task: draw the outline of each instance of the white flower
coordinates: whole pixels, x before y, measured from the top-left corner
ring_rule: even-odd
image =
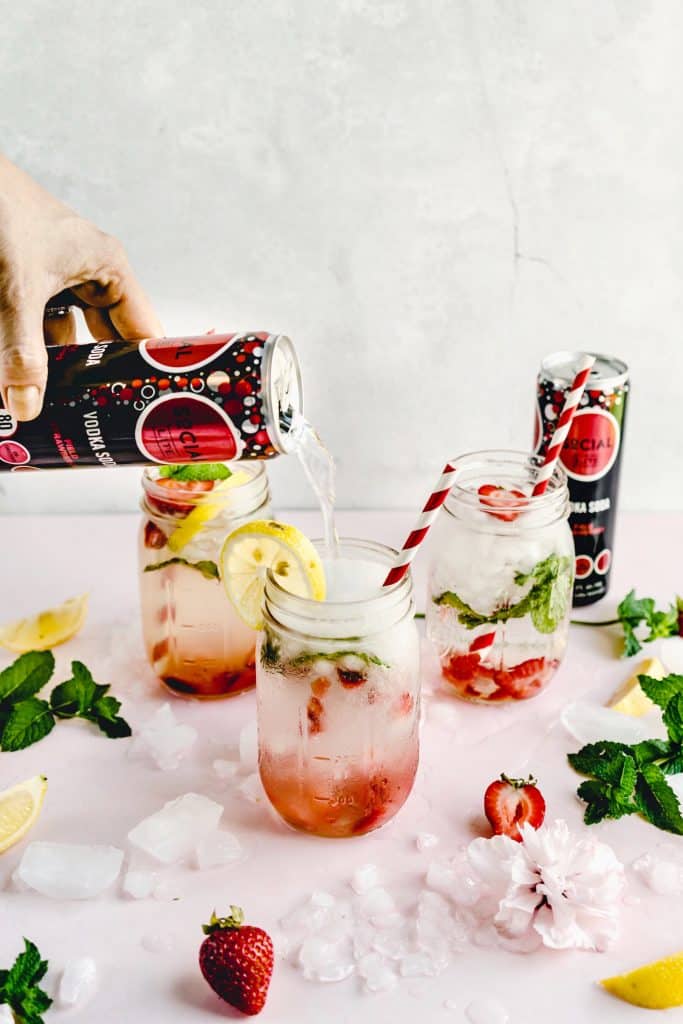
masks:
[[[507,948],[528,951],[542,944],[555,949],[575,948],[601,951],[606,949],[618,934],[618,907],[624,884],[624,869],[609,846],[590,837],[578,838],[571,834],[565,822],[558,821],[537,830],[522,825],[523,842],[516,842],[505,836],[475,839],[466,849],[466,865],[480,894],[475,910],[479,917],[491,920]]]

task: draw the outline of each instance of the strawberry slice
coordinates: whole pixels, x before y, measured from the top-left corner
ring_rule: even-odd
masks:
[[[511,697],[518,699],[527,699],[534,696],[542,690],[553,674],[558,664],[556,660],[547,661],[542,657],[527,660],[509,668],[497,670],[494,675],[495,682]]]
[[[214,487],[215,482],[211,480],[182,481],[171,478],[158,478],[154,484],[170,492],[168,502],[148,494],[147,501],[151,506],[162,514],[169,515],[184,516],[190,513],[195,506],[196,499],[194,495],[198,493],[211,491]],[[192,504],[183,503],[188,501]]]
[[[483,484],[478,488],[481,504],[498,511],[488,513],[503,521],[512,523],[520,513],[520,506],[527,505],[527,496],[522,492],[515,489],[509,489],[493,484]]]
[[[546,807],[544,799],[536,784],[536,780],[531,777],[527,780],[510,778],[502,774],[500,780],[494,781],[487,787],[484,797],[484,811],[495,835],[505,835],[518,842],[522,841],[520,826],[528,824],[537,830],[544,821]]]

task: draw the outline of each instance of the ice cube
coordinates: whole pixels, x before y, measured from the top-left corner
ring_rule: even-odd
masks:
[[[369,863],[357,868],[354,872],[351,879],[351,886],[356,894],[362,894],[378,886],[382,880],[377,865]]]
[[[212,764],[214,774],[221,780],[228,780],[234,778],[238,771],[240,766],[238,762],[224,759],[215,759]]]
[[[154,762],[162,771],[174,770],[196,742],[198,734],[191,726],[179,724],[169,703],[164,703],[136,734],[130,747],[130,757],[147,758]]]
[[[321,936],[314,934],[305,939],[299,952],[299,963],[303,971],[304,977],[310,980],[322,982],[336,982],[346,979],[355,969],[350,944],[346,941],[332,942]]]
[[[265,792],[259,774],[256,772],[247,776],[238,788],[241,795],[251,803],[262,803],[266,798]]]
[[[356,909],[361,917],[369,920],[377,926],[378,921],[386,922],[387,918],[396,914],[396,906],[393,896],[385,889],[378,886],[358,896],[355,902]]]
[[[155,953],[163,953],[171,951],[175,945],[175,940],[167,932],[159,931],[152,931],[144,934],[141,941],[142,946],[148,951]]]
[[[428,887],[432,890],[450,897],[455,881],[455,872],[450,866],[438,861],[431,861],[428,867],[425,880]]]
[[[373,992],[389,991],[396,986],[398,978],[393,968],[386,959],[376,952],[372,952],[361,958],[358,963],[358,972],[363,979],[366,990]]]
[[[252,772],[256,769],[258,762],[258,742],[257,723],[255,718],[242,728],[239,737],[239,754],[240,760],[244,768]]]
[[[509,1019],[509,1015],[505,1007],[496,1000],[490,999],[482,999],[471,1002],[465,1009],[465,1018],[472,1024],[508,1024]]]
[[[223,812],[221,805],[199,794],[188,793],[166,804],[154,814],[144,819],[128,833],[128,839],[132,845],[144,851],[161,863],[173,864],[190,856],[198,844],[216,828]]]
[[[583,702],[574,702],[565,706],[560,717],[565,729],[578,741],[585,744],[606,740],[631,744],[653,737],[653,724],[646,720],[634,718],[608,708]]]
[[[401,959],[400,972],[403,977],[411,977],[424,976],[431,977],[436,976],[439,972],[437,965],[433,959],[424,951],[409,954]]]
[[[124,877],[123,886],[124,893],[134,899],[144,899],[151,896],[157,882],[158,876],[156,872],[134,869],[128,871]]]
[[[49,842],[33,842],[26,849],[17,870],[18,877],[24,884],[45,896],[60,899],[87,899],[97,897],[113,884],[120,872],[123,861],[123,852],[111,846],[97,845],[85,845]]]
[[[95,991],[97,980],[97,970],[95,961],[89,957],[82,957],[70,961],[66,964],[60,980],[57,999],[60,1006],[66,1008],[81,1005],[91,998]]]
[[[318,930],[329,920],[334,904],[314,898],[317,894],[313,894],[301,905],[282,918],[279,923],[283,932],[292,942],[301,941],[309,934]]]
[[[410,953],[410,943],[405,926],[405,919],[400,915],[396,915],[396,927],[376,929],[372,941],[372,949],[382,955],[393,960],[400,960]]]
[[[227,832],[216,831],[205,837],[198,845],[195,852],[195,860],[197,868],[201,870],[224,866],[239,861],[243,856],[243,847],[235,836]]]
[[[646,854],[636,860],[631,867],[638,873],[647,886],[660,895],[683,895],[683,859],[677,848],[670,844],[659,844],[654,851]]]
[[[416,838],[417,849],[421,852],[434,847],[439,844],[439,837],[434,834],[426,832],[419,832]]]

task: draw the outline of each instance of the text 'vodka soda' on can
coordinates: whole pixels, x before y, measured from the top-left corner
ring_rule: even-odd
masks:
[[[622,443],[629,386],[628,369],[625,363],[613,357],[591,353],[596,360],[588,379],[585,391],[559,458],[568,476],[571,512],[569,521],[574,539],[576,566],[573,604],[578,606],[592,604],[607,594],[613,553]],[[546,357],[542,362],[538,378],[535,432],[535,449],[543,455],[552,439],[557,420],[567,392],[576,373],[581,353],[559,352]]]
[[[42,414],[32,422],[18,423],[0,404],[0,470],[165,463],[178,464],[267,458],[289,451],[288,437],[293,417],[302,409],[302,389],[298,362],[292,342],[285,336],[258,332],[245,334],[212,334],[198,337],[98,342],[90,344],[48,347],[48,382]]]

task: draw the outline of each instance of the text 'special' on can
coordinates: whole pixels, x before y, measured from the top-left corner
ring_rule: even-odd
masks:
[[[562,465],[567,472],[571,507],[570,522],[575,544],[576,568],[573,604],[577,606],[592,604],[607,594],[613,555],[621,456],[629,383],[628,368],[624,362],[610,356],[592,353],[596,360],[560,456]],[[578,359],[584,353],[558,352],[543,359],[538,377],[535,434],[535,449],[543,455],[550,442],[567,392],[578,369]]]
[[[302,411],[302,388],[298,361],[292,343],[286,336],[258,332],[243,334],[213,334],[195,337],[101,342],[48,347],[48,382],[42,414],[32,422],[18,422],[0,404],[0,471],[93,466],[111,467],[144,463],[175,464],[269,458],[290,450],[289,436],[293,418]]]

